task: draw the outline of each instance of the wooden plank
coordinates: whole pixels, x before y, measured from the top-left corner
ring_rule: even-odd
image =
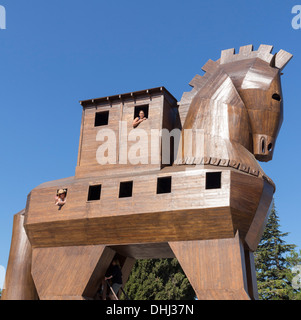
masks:
[[[169,243],[191,284],[192,285],[199,300],[249,300],[247,280],[244,257],[244,252],[242,244],[237,233],[236,238],[215,240],[195,241],[171,242]]]
[[[100,246],[71,246],[69,247],[37,248],[33,249],[32,272],[33,277],[38,293],[40,299],[43,300],[56,298],[66,299],[68,296],[71,299],[83,299],[84,296],[93,298],[100,284],[101,280],[110,264],[114,256],[115,252],[111,249]]]
[[[246,235],[249,230],[250,226],[252,222],[261,198],[264,182],[262,179],[241,173],[236,172],[232,171],[231,174],[231,192],[230,203],[233,221],[233,223],[235,230],[239,230],[242,237]]]
[[[233,231],[232,220],[229,208],[220,208],[216,209],[210,209],[190,211],[157,212],[135,215],[125,215],[121,217],[115,216],[102,218],[84,219],[64,221],[31,224],[26,226],[26,229],[33,247],[38,247],[82,245],[91,245],[102,244],[111,245],[137,243],[145,243],[171,241],[180,241],[186,239],[192,240],[195,239],[219,238],[221,237],[225,238],[233,236]]]
[[[291,59],[292,59],[293,55],[281,49],[276,55],[275,63],[275,67],[279,68],[281,70],[285,69],[284,68]]]
[[[260,241],[264,231],[268,218],[270,211],[269,209],[273,198],[274,190],[272,186],[266,181],[264,181],[264,185],[263,190],[258,207],[254,216],[254,218],[246,236],[245,240],[251,251],[255,251]]]
[[[133,258],[138,259],[148,259],[157,258],[155,259],[164,258],[173,258],[175,257],[168,243],[144,243],[142,244],[119,245],[110,246],[113,250],[120,254],[124,256]]]
[[[23,227],[25,209],[14,216],[11,247],[10,250],[4,286],[2,294],[2,300],[37,300],[38,296],[35,287],[31,274],[31,270],[32,248]]]

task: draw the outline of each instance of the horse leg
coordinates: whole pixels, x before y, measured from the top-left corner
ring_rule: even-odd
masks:
[[[185,273],[195,291],[196,295],[199,300],[246,300],[256,298],[256,283],[254,283],[254,267],[249,254],[246,257],[243,245],[238,233],[235,237],[227,239],[204,240],[175,242],[170,242],[169,244]]]
[[[39,296],[41,300],[74,300],[93,299],[97,292],[108,268],[116,252],[113,250],[103,245],[89,245],[85,246],[76,246],[36,248],[33,249],[32,268],[32,273],[37,289]]]
[[[4,289],[2,295],[2,300],[34,300],[38,299],[36,289],[31,274],[31,267],[32,249],[23,226],[24,222],[24,214],[25,210],[24,210],[14,216],[13,228],[11,245],[5,281]]]

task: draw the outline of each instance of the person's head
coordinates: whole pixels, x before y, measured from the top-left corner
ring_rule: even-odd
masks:
[[[144,112],[145,111],[141,110],[140,109],[139,114],[140,119],[144,118],[145,116]]]
[[[118,259],[119,258],[114,258],[112,262],[112,264],[113,266],[118,265],[120,268],[120,263]]]
[[[62,189],[61,188],[58,192],[58,197],[62,199],[65,199],[66,195],[66,191]]]

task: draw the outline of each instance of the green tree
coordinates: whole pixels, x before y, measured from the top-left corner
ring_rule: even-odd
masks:
[[[149,260],[137,260],[129,279],[125,287],[127,294],[131,300],[194,300],[195,294],[179,263],[178,263],[177,259],[151,259]]]
[[[296,246],[292,244],[287,244],[283,238],[289,234],[280,232],[279,218],[275,206],[274,201],[264,234],[255,253],[255,261],[259,298],[263,300],[283,300],[298,299],[300,296],[300,290],[295,290],[292,285],[293,274],[292,273],[292,268],[300,263],[301,259],[300,255],[294,250]]]
[[[300,279],[301,281],[301,275],[300,271],[301,267],[301,253],[300,249],[298,253],[294,250],[292,250],[287,258],[290,265],[291,265],[291,269],[288,270],[287,274],[287,278],[289,282],[292,286],[292,288],[289,292],[289,299],[292,300],[301,300],[301,284]],[[293,280],[295,280],[295,285],[298,285],[297,286],[296,290],[293,285]],[[297,267],[295,272],[291,272],[293,271],[293,267]]]

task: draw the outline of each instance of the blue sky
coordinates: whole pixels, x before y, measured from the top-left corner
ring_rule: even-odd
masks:
[[[13,215],[25,207],[27,194],[35,187],[41,183],[74,175],[77,157],[81,116],[80,100],[164,86],[180,101],[183,92],[191,90],[188,84],[197,73],[202,74],[201,68],[208,59],[218,60],[221,50],[251,44],[257,49],[260,44],[274,44],[274,52],[284,49],[295,56],[285,69],[282,80],[284,100],[284,121],[276,147],[273,161],[263,165],[264,170],[276,183],[275,203],[280,217],[281,231],[290,233],[286,240],[301,247],[301,238],[299,230],[301,226],[300,207],[300,165],[301,153],[298,141],[300,137],[299,124],[301,117],[300,95],[301,61],[301,29],[295,31],[291,26],[293,6],[301,3],[297,1],[254,0],[250,1],[221,0],[213,1],[188,0],[182,1],[170,0],[152,1],[52,0],[26,0],[0,0],[0,5],[6,6],[7,30],[0,30],[0,184],[0,265],[6,267],[9,254]]]

